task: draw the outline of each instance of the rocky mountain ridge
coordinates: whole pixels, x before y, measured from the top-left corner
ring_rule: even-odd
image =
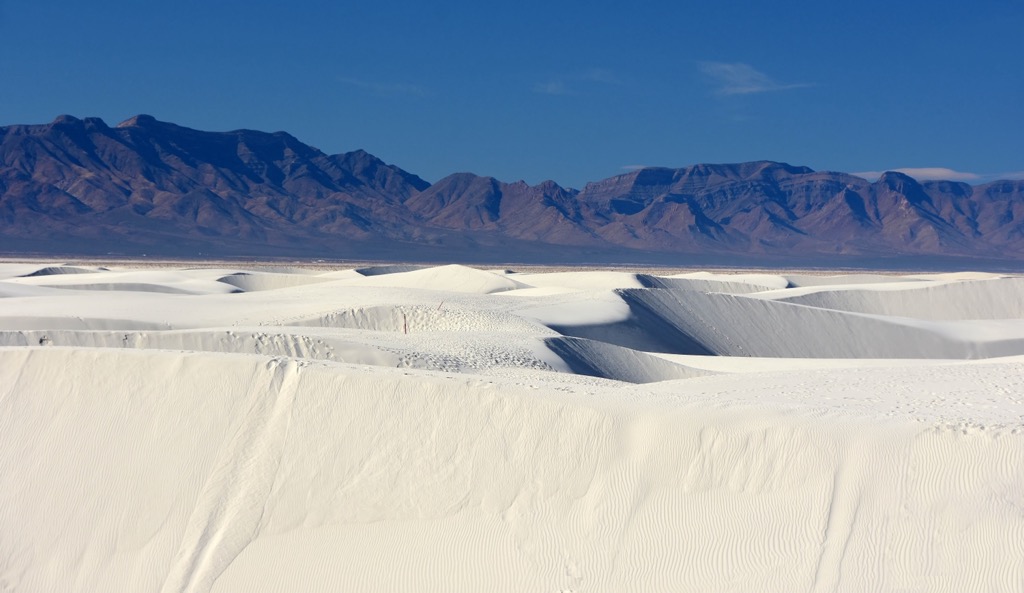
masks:
[[[140,114],[112,128],[98,118],[59,117],[49,124],[0,127],[0,251],[5,254],[164,255],[179,257],[239,256],[521,262],[627,261],[661,262],[708,258],[748,263],[814,259],[844,261],[877,258],[959,258],[1011,262],[1024,260],[1024,181],[999,181],[977,186],[947,181],[921,182],[892,171],[873,182],[845,173],[817,171],[770,161],[637,170],[569,190],[549,181],[533,186],[460,172],[431,184],[362,150],[330,156],[286,133],[245,130],[205,133]]]

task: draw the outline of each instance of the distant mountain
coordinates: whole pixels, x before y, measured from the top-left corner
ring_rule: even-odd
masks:
[[[729,165],[697,165],[681,169],[645,169],[587,185],[578,198],[595,212],[598,231],[605,240],[618,244],[671,245],[680,250],[725,250],[751,254],[956,255],[1021,257],[1024,253],[1024,181],[1002,181],[975,187],[955,182],[918,182],[904,174],[889,172],[873,183],[846,173],[816,172],[808,168],[764,161]]]
[[[408,200],[405,205],[431,225],[453,230],[486,231],[521,240],[573,245],[602,245],[602,241],[593,231],[578,199],[578,191],[562,188],[551,180],[531,187],[524,182],[504,183],[490,177],[481,177],[465,172],[446,177]]]
[[[630,261],[635,262],[730,261],[749,264],[821,261],[848,262],[897,258],[946,258],[1011,263],[1024,260],[1024,181],[1002,181],[976,186],[952,182],[922,182],[891,171],[873,183],[855,176],[766,161],[727,165],[697,165],[679,169],[647,168],[589,184],[580,192],[549,181],[533,186],[460,172],[432,184],[362,151],[330,156],[283,132],[202,132],[139,115],[111,128],[99,119],[61,116],[49,124],[0,127],[0,251],[4,254],[158,255],[184,257],[255,256],[514,262]]]

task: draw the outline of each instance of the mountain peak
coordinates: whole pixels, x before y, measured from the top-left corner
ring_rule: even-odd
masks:
[[[117,128],[136,127],[144,127],[159,123],[155,117],[145,114],[139,114],[123,121],[116,126]]]
[[[814,173],[814,169],[804,166],[794,166],[784,162],[762,160],[738,163],[710,164],[697,164],[683,169],[686,173],[704,176],[719,176],[726,178],[748,179],[762,177],[776,177],[780,175],[797,175]]]
[[[74,116],[66,114],[61,114],[56,117],[51,123],[51,125],[66,125],[81,124],[83,121]]]
[[[906,186],[906,185],[913,186],[919,185],[917,181],[912,177],[904,173],[896,171],[885,171],[875,183],[878,185],[887,187]]]
[[[536,187],[542,191],[547,192],[561,191],[565,191],[565,189],[555,181],[549,179],[543,181],[539,184]]]

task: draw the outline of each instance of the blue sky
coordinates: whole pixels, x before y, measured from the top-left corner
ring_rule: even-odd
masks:
[[[639,7],[602,0],[580,3],[522,1],[501,3],[376,1],[359,3],[306,1],[49,2],[0,0],[0,123],[46,123],[60,113],[101,117],[113,124],[141,112],[201,130],[284,130],[330,154],[363,148],[432,182],[457,170],[534,183],[549,179],[574,187],[637,167],[770,159],[825,170],[865,172],[899,169],[978,182],[1001,176],[1024,176],[1024,4],[1018,0],[844,3],[648,2]]]

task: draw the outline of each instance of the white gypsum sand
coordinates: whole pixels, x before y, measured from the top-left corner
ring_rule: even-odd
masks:
[[[825,277],[781,274],[518,273],[461,267],[377,266],[356,270],[128,268],[0,263],[0,591],[1011,591],[1024,587],[1024,279],[991,275]]]

